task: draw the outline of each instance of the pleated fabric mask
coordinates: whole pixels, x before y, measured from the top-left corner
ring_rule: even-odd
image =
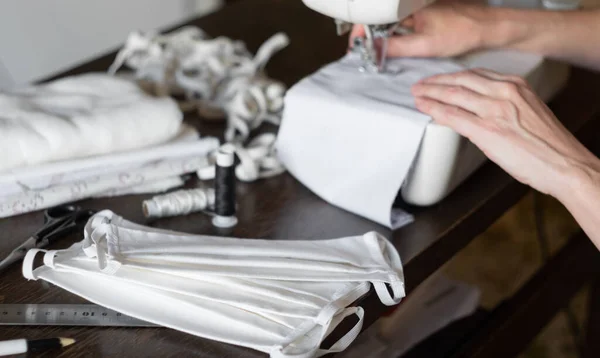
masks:
[[[174,232],[147,227],[130,222],[110,211],[101,211],[91,218],[85,229],[84,240],[63,251],[30,250],[24,261],[22,274],[29,280],[43,279],[95,303],[136,318],[205,338],[250,348],[267,353],[272,357],[316,357],[345,350],[361,332],[364,310],[351,304],[368,292],[372,284],[381,302],[387,305],[397,304],[405,296],[401,261],[397,252],[388,240],[373,231],[360,236],[321,240],[265,240],[215,237]],[[358,323],[328,349],[319,348],[323,341],[345,317],[358,316]],[[33,269],[34,258],[39,251],[45,252],[43,266]]]

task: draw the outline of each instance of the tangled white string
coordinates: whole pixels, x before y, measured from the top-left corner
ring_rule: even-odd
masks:
[[[240,181],[248,182],[252,182],[262,178],[272,177],[282,173],[286,170],[276,156],[275,145],[276,136],[271,133],[266,133],[256,137],[245,147],[240,144],[229,143],[227,145],[232,147],[240,161],[235,170],[236,176]],[[211,158],[212,165],[202,168],[197,171],[197,176],[202,180],[207,180],[214,179],[215,175],[215,171],[214,158]]]
[[[223,37],[211,39],[200,29],[193,27],[188,27],[165,35],[135,32],[130,34],[123,49],[119,52],[109,70],[113,75],[121,66],[126,65],[135,70],[137,78],[149,81],[171,93],[181,91],[185,94],[186,98],[200,110],[219,110],[227,117],[226,142],[247,140],[251,132],[265,122],[279,125],[283,107],[283,99],[286,89],[284,85],[266,76],[263,70],[271,57],[290,43],[288,37],[282,33],[275,34],[262,45],[253,57],[242,42]]]
[[[250,132],[258,128],[262,124],[266,122],[279,126],[283,107],[283,96],[285,92],[285,88],[280,84],[271,82],[258,78],[247,79],[242,77],[241,79],[230,81],[228,85],[228,90],[233,93],[229,99],[224,101],[223,106],[228,114],[228,125],[225,134],[225,138],[227,142],[245,140],[250,136]]]
[[[156,196],[142,203],[143,214],[148,218],[159,218],[183,215],[187,215],[194,212],[205,211],[209,211],[214,208],[215,200],[215,192],[213,188],[201,189],[179,190],[168,194]]]

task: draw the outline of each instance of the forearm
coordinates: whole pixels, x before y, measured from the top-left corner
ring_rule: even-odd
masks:
[[[600,161],[596,158],[589,164],[579,166],[570,173],[565,174],[565,183],[564,188],[557,198],[566,208],[571,214],[594,244],[600,251]]]
[[[487,16],[488,30],[483,32],[483,47],[504,48],[536,53],[552,58],[593,69],[600,70],[600,21],[600,9],[591,10],[571,11],[524,10],[504,8],[489,8]]]

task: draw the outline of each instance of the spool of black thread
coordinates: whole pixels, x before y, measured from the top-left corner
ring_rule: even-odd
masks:
[[[236,186],[235,163],[235,157],[233,148],[223,146],[219,149],[216,155],[215,190],[215,215],[212,221],[213,225],[222,228],[229,228],[237,225],[236,208]]]

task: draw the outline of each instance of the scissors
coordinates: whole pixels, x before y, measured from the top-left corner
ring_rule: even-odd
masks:
[[[47,209],[44,213],[44,225],[35,233],[14,250],[4,259],[0,263],[0,271],[1,271],[17,261],[22,260],[30,249],[47,247],[50,243],[71,233],[77,230],[82,229],[89,219],[95,212],[91,210],[85,210],[79,207],[70,205],[63,205]]]

